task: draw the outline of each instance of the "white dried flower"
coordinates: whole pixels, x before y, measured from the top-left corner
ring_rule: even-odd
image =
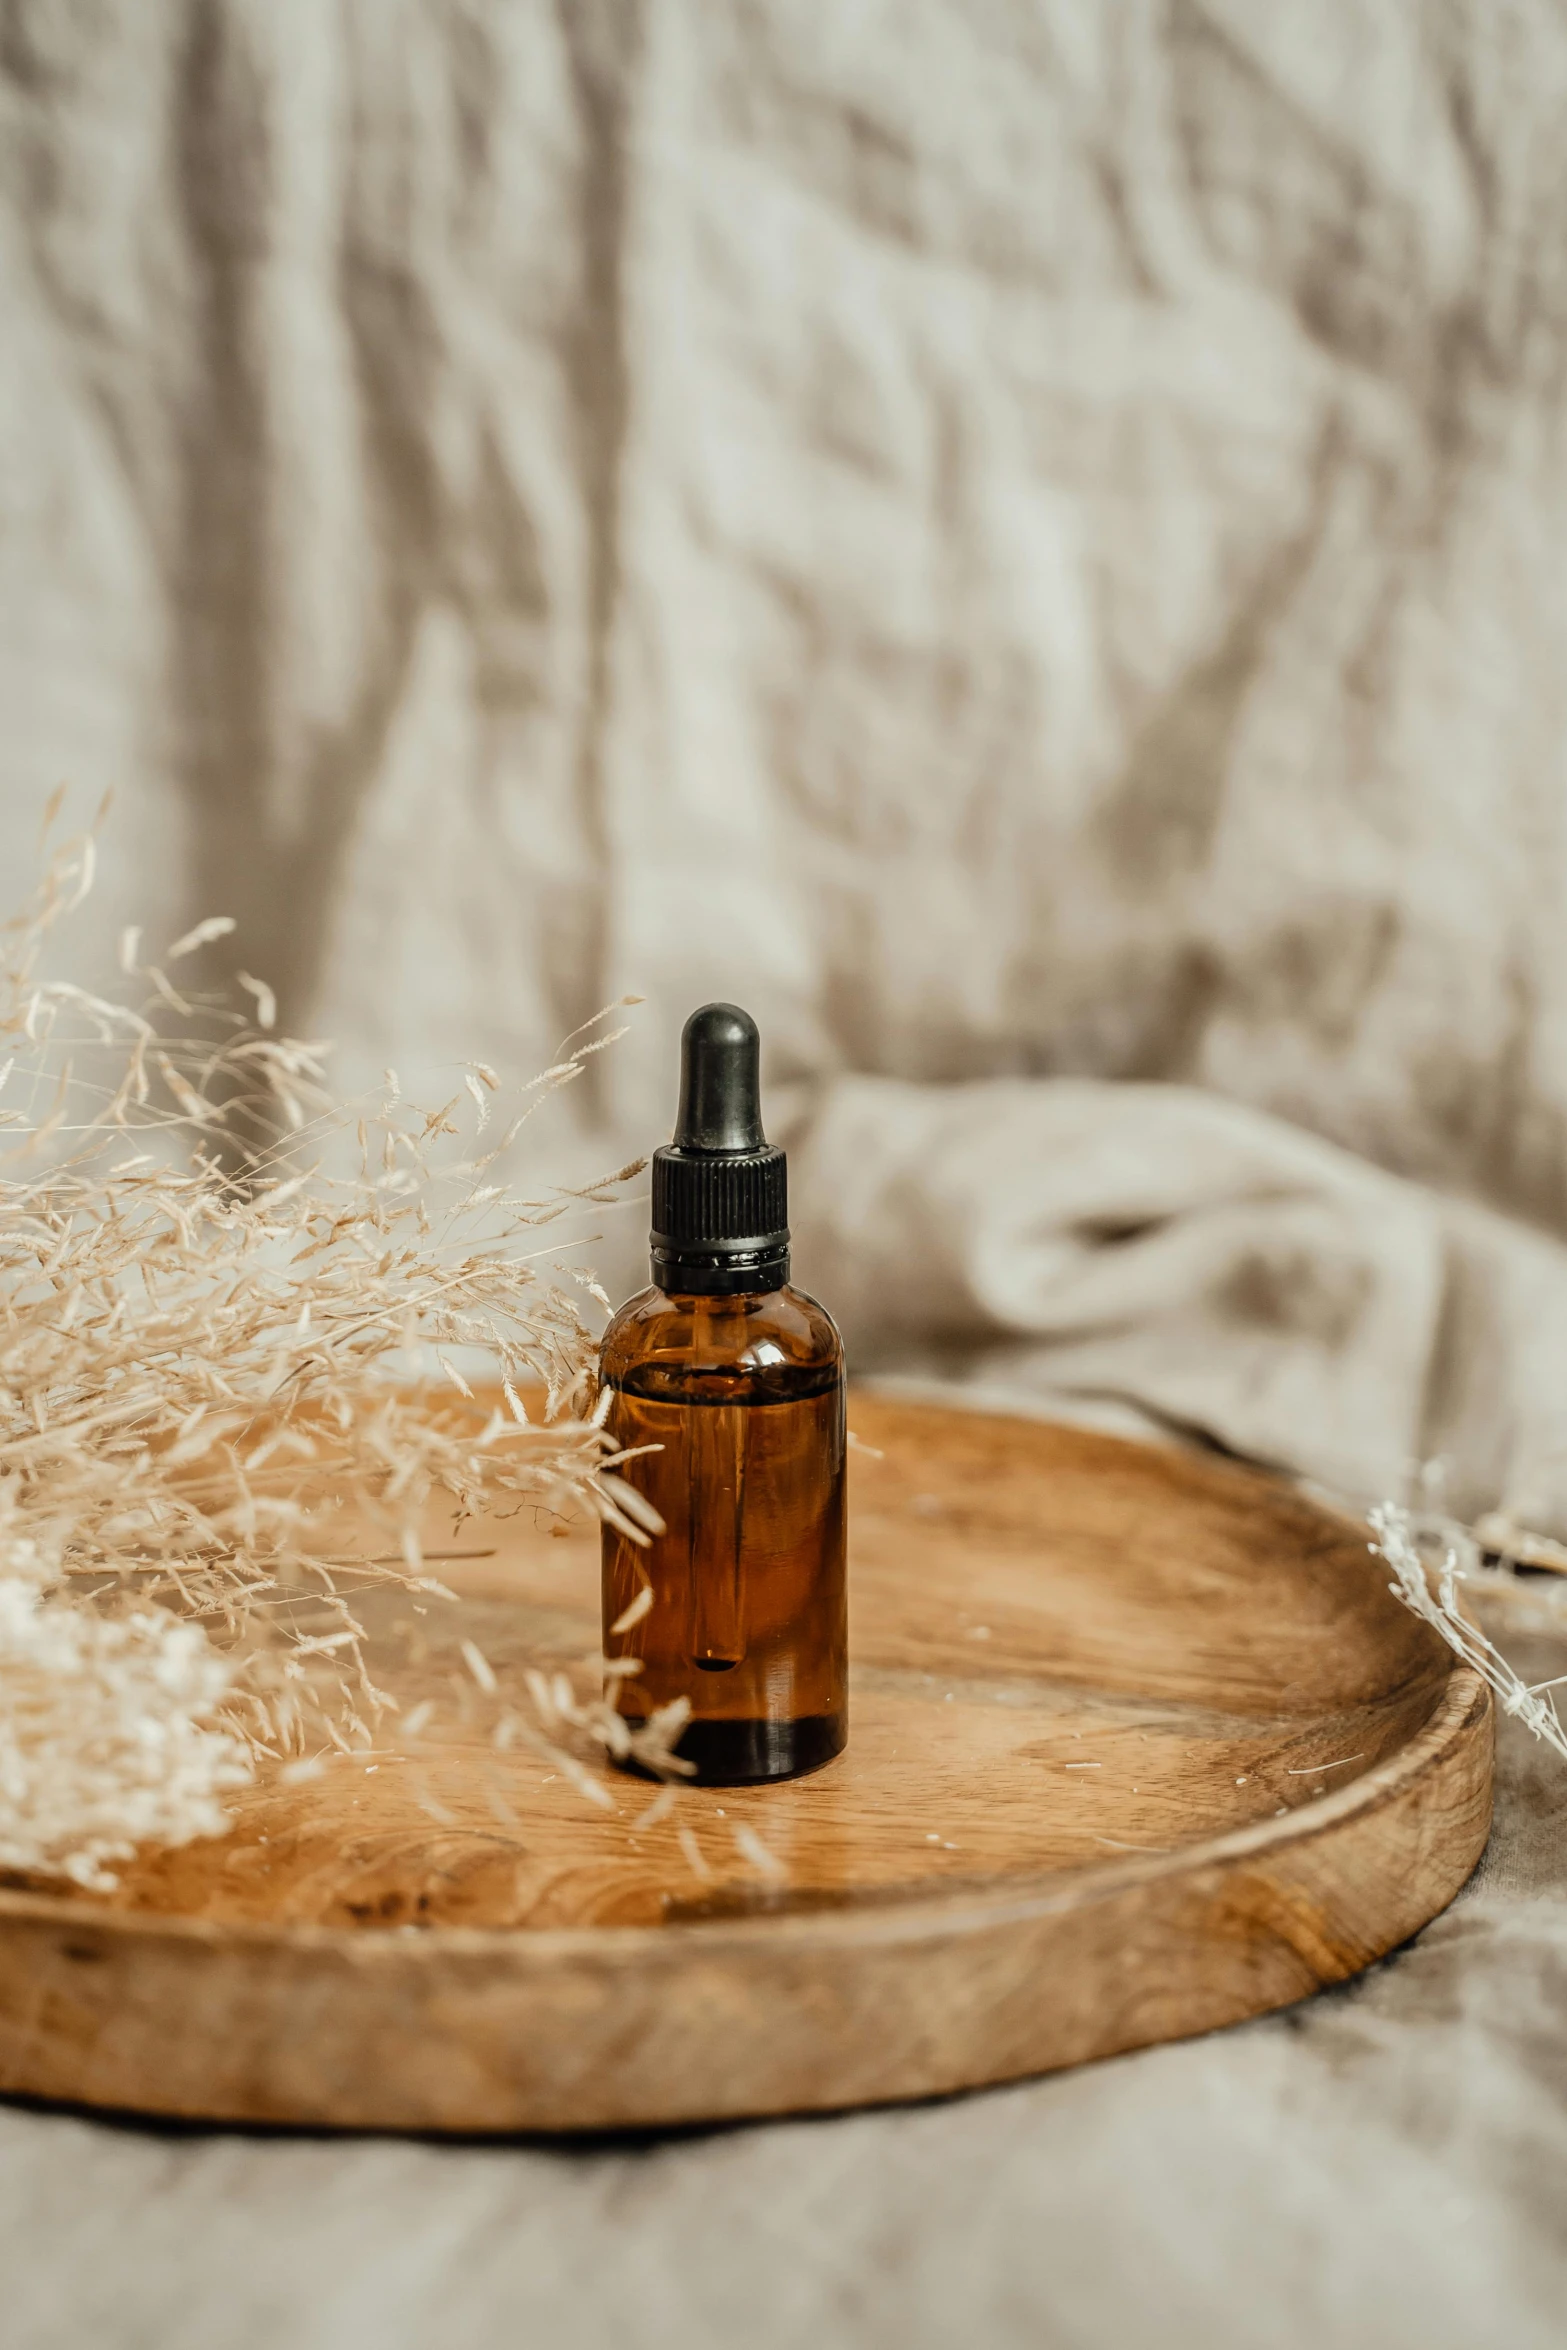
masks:
[[[541,1270],[540,1229],[606,1186],[530,1200],[495,1179],[526,1106],[482,1154],[474,1146],[500,1081],[485,1065],[440,1108],[419,1109],[395,1084],[371,1104],[335,1104],[325,1087],[325,1047],[275,1033],[272,991],[245,975],[260,1027],[186,983],[182,994],[126,940],[122,972],[152,994],[122,1003],[39,973],[48,934],[91,885],[94,846],[80,837],[56,855],[31,906],[0,935],[0,1746],[0,1866],[100,1883],[135,1843],[219,1832],[222,1794],[253,1767],[369,1738],[368,1726],[396,1708],[371,1680],[351,1595],[369,1583],[441,1591],[423,1571],[418,1520],[435,1503],[464,1518],[502,1501],[598,1513],[640,1538],[597,1407],[594,1345],[570,1295]],[[581,1701],[555,1689],[540,1723],[671,1777],[679,1722],[664,1716],[633,1734],[601,1697]],[[484,1350],[513,1406],[482,1419],[447,1347]],[[197,923],[166,951],[171,963],[233,930],[225,915]],[[575,1047],[518,1098],[573,1077],[602,1039]],[[429,1358],[447,1362],[455,1394],[413,1389],[409,1373]],[[368,1539],[347,1559],[333,1503],[349,1498]],[[599,1799],[603,1791],[542,1728],[532,1739]],[[543,1387],[543,1408],[524,1409],[518,1383]]]
[[[140,1609],[121,1619],[107,1619],[42,1586],[28,1561],[22,1573],[0,1572],[0,1869],[62,1875],[86,1888],[105,1889],[115,1882],[112,1867],[148,1840],[171,1846],[225,1831],[223,1795],[251,1780],[254,1762],[240,1739],[212,1724],[234,1680],[234,1665],[215,1650],[201,1629],[159,1610]]]

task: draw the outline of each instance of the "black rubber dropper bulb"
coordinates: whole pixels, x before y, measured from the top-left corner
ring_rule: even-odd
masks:
[[[731,1153],[765,1150],[760,1111],[760,1036],[754,1021],[740,1007],[716,1002],[702,1007],[686,1021],[682,1036],[680,1097],[673,1145],[677,1150]]]
[[[760,1039],[755,1022],[737,1005],[713,1002],[690,1015],[682,1034],[679,1106],[673,1141],[655,1152],[652,1165],[652,1281],[664,1290],[698,1295],[772,1291],[789,1281],[786,1154],[765,1142],[760,1107]]]

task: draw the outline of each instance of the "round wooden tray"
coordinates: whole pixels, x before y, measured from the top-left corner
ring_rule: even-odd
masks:
[[[464,1586],[460,1604],[387,1602],[375,1665],[404,1699],[440,1698],[448,1726],[416,1747],[337,1762],[318,1780],[255,1789],[228,1839],[144,1857],[100,1900],[0,1891],[0,2089],[99,2105],[215,2119],[448,2131],[600,2129],[817,2109],[951,2092],[1211,2028],[1294,2001],[1369,1964],[1438,1912],[1475,1866],[1490,1824],[1493,1720],[1485,1687],[1393,1598],[1360,1533],[1273,1482],[1217,1462],[1079,1431],[857,1396],[852,1495],[852,1707],[849,1751],[816,1776],[774,1789],[683,1791],[672,1819],[640,1827],[652,1790],[607,1772],[604,1812],[528,1751],[496,1752],[460,1643],[473,1640],[507,1688],[529,1661],[577,1671],[597,1643],[597,1537],[517,1522],[464,1537],[499,1549],[438,1570]]]

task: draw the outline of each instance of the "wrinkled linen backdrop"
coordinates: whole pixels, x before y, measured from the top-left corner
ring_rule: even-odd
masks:
[[[468,0],[12,0],[0,29],[0,835],[19,895],[47,788],[118,791],[91,944],[227,912],[297,1028],[342,1039],[347,1081],[479,1056],[520,1078],[602,1002],[634,987],[650,1001],[534,1146],[565,1171],[608,1167],[667,1133],[679,1020],[708,993],[744,1000],[765,1025],[776,1128],[791,1139],[802,1272],[841,1310],[860,1360],[1151,1416],[1361,1494],[1401,1490],[1414,1460],[1446,1456],[1453,1500],[1567,1530],[1567,139],[1567,20],[1545,0]],[[144,2142],[37,2115],[0,2115],[7,2275],[28,2343],[272,2341],[286,2244],[300,2342],[493,2342],[498,2312],[570,2341],[822,2340],[1221,2344],[1557,2342],[1564,2277],[1560,2025],[1567,1913],[1559,1786],[1513,1730],[1497,1842],[1472,1892],[1391,1970],[1294,2018],[964,2106],[611,2155]],[[629,1207],[602,1244],[610,1281],[635,1286],[642,1210]],[[79,2260],[83,2179],[103,2261]]]
[[[479,1056],[521,1077],[603,1001],[633,987],[650,1005],[551,1130],[559,1165],[599,1168],[667,1133],[679,1019],[709,993],[753,1007],[795,1159],[801,1271],[840,1306],[861,1362],[897,1360],[1133,1404],[1358,1493],[1403,1490],[1412,1460],[1445,1455],[1454,1500],[1567,1528],[1567,1256],[1566,735],[1567,38],[1554,8],[971,0],[893,6],[614,0],[356,7],[283,0],[70,9],[22,0],[5,20],[0,475],[5,847],[19,888],[45,789],[118,790],[98,926],[235,914],[238,960],[276,983],[292,1024],[341,1040],[347,1077]],[[600,1249],[619,1287],[636,1284],[638,1209]]]

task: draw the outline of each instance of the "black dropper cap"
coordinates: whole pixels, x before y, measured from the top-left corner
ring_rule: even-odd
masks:
[[[672,1143],[654,1152],[652,1171],[652,1279],[664,1291],[713,1295],[771,1291],[786,1284],[789,1273],[786,1154],[763,1137],[759,1093],[759,1033],[751,1016],[732,1004],[712,1003],[691,1014],[683,1029],[679,1110]]]

